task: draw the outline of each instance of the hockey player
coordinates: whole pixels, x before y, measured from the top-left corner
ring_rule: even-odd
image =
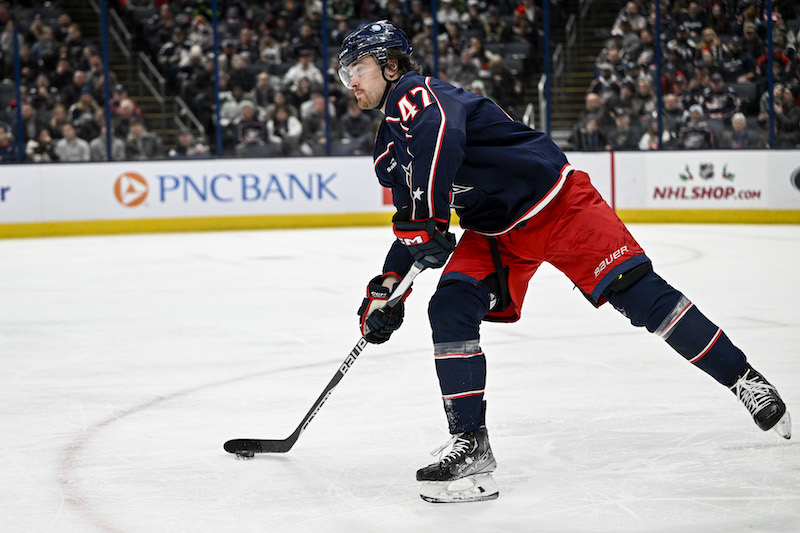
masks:
[[[484,390],[487,365],[478,334],[481,321],[518,321],[529,280],[545,260],[566,274],[596,307],[608,301],[634,324],[662,337],[679,354],[733,392],[744,405],[762,430],[773,429],[788,440],[792,431],[789,414],[775,388],[747,362],[745,355],[688,298],[658,277],[644,251],[590,183],[588,174],[570,165],[564,153],[545,135],[514,121],[492,101],[418,72],[406,34],[386,19],[362,26],[345,38],[339,53],[341,81],[353,92],[361,110],[378,109],[385,115],[375,139],[374,166],[380,184],[391,189],[396,212],[392,220],[396,238],[386,257],[382,274],[370,280],[359,314],[361,331],[369,342],[384,343],[403,321],[403,303],[385,313],[381,303],[414,260],[429,268],[445,267],[429,306],[435,362],[451,437],[440,460],[417,471],[423,499],[435,502],[474,501],[495,498],[499,491],[490,474],[496,467],[485,424]],[[465,231],[458,244],[448,227],[452,207]]]

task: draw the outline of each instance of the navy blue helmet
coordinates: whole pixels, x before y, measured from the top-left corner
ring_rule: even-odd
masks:
[[[386,65],[388,57],[386,51],[390,48],[397,48],[410,57],[414,51],[405,32],[387,20],[381,20],[376,22],[365,24],[351,33],[345,38],[338,54],[339,64],[339,75],[342,82],[347,87],[352,78],[348,68],[350,64],[370,54],[376,59],[382,68]]]

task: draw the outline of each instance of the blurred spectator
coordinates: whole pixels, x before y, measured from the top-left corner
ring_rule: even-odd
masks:
[[[67,30],[67,36],[64,42],[67,48],[69,59],[74,68],[79,68],[83,66],[85,48],[96,49],[92,42],[84,39],[80,26],[76,23],[71,23]]]
[[[679,16],[677,22],[685,27],[691,38],[698,41],[705,24],[705,15],[701,6],[700,2],[693,0],[689,2],[687,12]]]
[[[597,119],[593,118],[589,118],[578,125],[568,140],[573,149],[583,151],[599,151],[608,149],[608,141],[606,137],[599,128]]]
[[[580,114],[576,123],[573,128],[572,135],[577,135],[578,130],[585,128],[586,124],[589,120],[595,120],[599,130],[606,131],[611,125],[611,118],[608,113],[606,108],[603,104],[601,97],[595,93],[586,93],[584,107]]]
[[[201,141],[195,138],[192,132],[187,128],[182,128],[178,133],[177,143],[175,147],[169,151],[169,158],[204,158],[209,157],[209,147]]]
[[[75,70],[72,75],[72,81],[64,87],[60,89],[61,98],[61,102],[67,106],[70,106],[78,101],[85,86],[88,89],[86,78],[86,72],[82,70]]]
[[[374,133],[373,128],[373,121],[370,115],[358,107],[358,104],[354,99],[349,99],[346,114],[341,118],[340,125],[341,135],[342,141],[352,145],[354,154],[366,154],[372,152],[372,141]]]
[[[259,62],[270,68],[272,68],[283,63],[283,54],[281,45],[275,38],[272,32],[268,32],[263,34],[260,40]]]
[[[50,130],[46,127],[42,127],[35,138],[30,139],[26,145],[25,151],[27,160],[31,162],[37,162],[58,161],[58,156],[55,150],[56,141],[51,137]]]
[[[678,144],[679,148],[686,149],[709,149],[714,148],[714,142],[713,134],[707,123],[703,119],[703,110],[700,105],[696,104],[689,109],[689,116],[687,121],[681,129],[679,133]]]
[[[259,73],[256,78],[256,84],[248,98],[253,100],[258,107],[265,109],[273,100],[275,94],[280,88],[279,81],[272,77],[268,72],[264,71]]]
[[[790,81],[792,75],[791,62],[787,56],[783,54],[779,46],[773,44],[772,67],[774,81],[786,83]],[[756,59],[756,73],[759,79],[761,89],[765,89],[767,85],[768,71],[768,58],[765,52],[765,54]]]
[[[711,72],[708,64],[703,60],[699,60],[695,62],[695,70],[693,78],[688,78],[687,92],[689,96],[693,101],[698,102],[706,88],[710,88],[711,84]]]
[[[608,136],[609,149],[614,150],[638,150],[638,144],[641,137],[641,130],[632,123],[631,117],[626,111],[622,110],[615,113],[615,126],[609,131]]]
[[[437,13],[437,20],[439,24],[444,24],[451,23],[458,24],[460,18],[460,14],[458,10],[454,5],[453,0],[441,0],[440,8]]]
[[[89,144],[90,148],[90,157],[92,161],[108,161],[106,127],[101,126],[99,135],[91,140]],[[118,137],[113,135],[113,128],[111,140],[112,146],[112,159],[115,161],[121,161],[126,159],[126,146],[125,141]]]
[[[774,106],[774,121],[776,130],[775,139],[775,146],[781,148],[792,148],[797,147],[800,142],[800,107],[796,102],[800,88],[795,84],[792,86],[787,86],[782,90],[780,100],[775,99]]]
[[[231,87],[239,85],[245,93],[251,91],[255,85],[255,76],[248,68],[248,63],[246,58],[239,54],[237,54],[232,57],[232,64],[229,73],[229,83]]]
[[[143,160],[158,159],[163,157],[163,147],[161,138],[157,134],[147,131],[141,119],[135,117],[130,124],[130,129],[126,139],[126,151],[128,159],[139,160]]]
[[[657,98],[651,83],[647,80],[640,80],[636,86],[636,91],[633,97],[632,116],[640,120],[651,116],[657,112]]]
[[[616,27],[621,27],[625,23],[629,24],[633,31],[638,32],[647,27],[647,21],[644,16],[640,13],[638,4],[633,1],[628,1],[618,15],[613,25]]]
[[[322,156],[327,154],[326,120],[326,101],[323,95],[319,93],[314,93],[309,100],[301,105],[300,109],[300,113],[303,131],[302,138],[301,150],[304,155],[309,155]],[[328,112],[330,116],[331,137],[336,135],[335,131],[337,122],[335,110],[333,105],[328,104]]]
[[[291,41],[289,54],[291,59],[298,60],[304,55],[309,56],[309,53],[312,60],[316,57],[321,57],[322,51],[320,39],[318,33],[314,31],[311,25],[307,23],[300,24],[298,35]]]
[[[234,123],[237,143],[235,149],[237,155],[266,155],[266,151],[262,149],[267,146],[267,132],[266,125],[257,115],[257,109],[253,102],[247,100],[243,100],[240,105],[241,116]]]
[[[60,91],[67,87],[72,82],[74,74],[72,67],[67,59],[59,59],[56,65],[55,72],[52,72],[48,75],[51,85]],[[64,98],[63,93],[60,98],[63,102]]]
[[[133,101],[128,98],[120,100],[116,113],[112,115],[111,119],[112,123],[112,130],[118,136],[123,139],[127,137],[133,120],[142,118],[141,112]]]
[[[755,59],[759,58],[766,53],[766,48],[762,40],[757,34],[755,24],[752,22],[746,22],[743,26],[743,36],[742,49]]]
[[[302,134],[302,123],[295,117],[290,115],[288,109],[283,105],[276,105],[271,119],[267,122],[268,140],[277,150],[281,155],[292,156],[300,155],[299,147]]]
[[[599,95],[604,102],[614,96],[619,95],[620,89],[620,85],[614,72],[614,67],[609,63],[604,63],[599,66],[599,76],[594,79],[588,87],[587,92],[595,93]]]
[[[306,78],[310,81],[312,91],[321,91],[324,83],[323,74],[317,66],[313,63],[314,59],[314,52],[308,49],[303,49],[299,54],[299,58],[295,64],[287,71],[283,77],[282,82],[287,91],[295,92],[301,79]]]
[[[706,22],[706,26],[714,30],[719,35],[729,35],[731,32],[730,16],[726,10],[726,4],[721,2],[714,2],[707,14]]]
[[[613,115],[625,114],[629,115],[634,126],[639,126],[634,120],[638,122],[638,116],[634,116],[634,97],[636,93],[636,88],[631,82],[621,83],[620,93],[609,98],[604,104],[606,108]]]
[[[40,128],[44,126],[30,100],[23,100],[20,112],[22,120],[22,128],[23,142],[25,142],[36,137]],[[16,120],[14,120],[14,132],[19,136],[19,129],[16,125]],[[14,115],[14,119],[16,119],[16,115]]]
[[[59,161],[68,162],[90,161],[90,147],[88,142],[78,136],[75,127],[70,123],[66,123],[61,126],[62,138],[56,142],[55,150]]]
[[[480,70],[477,60],[473,59],[472,55],[469,50],[463,50],[460,56],[460,62],[449,70],[449,80],[453,85],[464,88],[468,87],[474,80],[478,79]]]
[[[681,128],[683,124],[683,117],[685,112],[685,108],[681,106],[681,103],[677,95],[671,94],[667,94],[662,97],[663,104],[662,113],[662,148],[678,148],[679,134]]]
[[[38,113],[45,113],[48,118],[59,97],[58,90],[50,85],[50,81],[45,74],[41,74],[37,77],[35,86],[29,90],[29,97],[31,103]]]
[[[489,7],[488,16],[484,24],[484,38],[486,43],[496,43],[503,42],[505,34],[507,33],[506,24],[500,16],[499,8],[495,5]]]
[[[754,81],[756,67],[754,58],[742,49],[742,39],[738,36],[733,36],[729,39],[728,46],[722,51],[721,66],[720,72],[726,82],[731,83],[735,82],[737,83],[750,82]]]
[[[101,108],[94,98],[87,85],[82,91],[78,101],[68,108],[68,114],[70,122],[76,127],[79,137],[89,141],[99,134],[94,123],[94,115]]]
[[[723,148],[736,149],[746,149],[765,148],[766,145],[760,132],[752,129],[748,127],[745,115],[742,113],[737,113],[733,115],[731,122],[733,129],[724,131],[721,145]]]
[[[287,97],[292,105],[296,108],[299,109],[302,104],[310,99],[311,96],[314,91],[311,81],[307,78],[303,77],[298,80],[294,90],[287,93]]]
[[[239,32],[239,39],[237,47],[237,55],[243,58],[247,64],[252,64],[258,61],[260,55],[259,48],[252,30],[246,27],[242,27]]]
[[[129,97],[127,89],[121,84],[116,84],[113,88],[112,95],[109,107],[112,117],[116,115],[120,114],[120,108],[123,101],[128,100],[132,115],[141,116],[141,111],[137,103]]]
[[[32,57],[30,44],[22,43],[19,47],[20,74],[22,84],[28,86],[32,85],[39,73],[40,69],[38,62]]]
[[[656,150],[659,148],[658,133],[658,126],[656,120],[650,120],[647,124],[647,128],[640,139],[638,145],[639,150],[643,151],[650,150]]]
[[[513,117],[516,115],[516,109],[517,105],[522,99],[522,85],[518,78],[511,73],[501,56],[496,56],[490,61],[489,68],[490,76],[489,81],[490,85],[489,92],[492,98]]]
[[[711,56],[716,64],[721,62],[722,54],[721,44],[716,32],[711,28],[707,27],[702,30],[700,41],[696,44],[700,52],[707,51]]]
[[[54,106],[52,115],[48,125],[52,136],[57,139],[62,138],[62,125],[69,123],[69,119],[66,106],[59,103]]]
[[[623,58],[630,68],[635,65],[640,66],[653,64],[655,56],[655,48],[652,33],[648,30],[642,30],[637,44],[631,48],[627,48]]]
[[[703,91],[702,97],[699,102],[702,106],[704,116],[708,118],[727,120],[735,113],[739,111],[741,103],[739,99],[731,88],[726,86],[724,79],[719,73],[714,73],[711,77],[711,86]]]
[[[15,162],[19,160],[19,157],[17,151],[17,146],[10,133],[10,127],[7,123],[0,122],[0,163]]]

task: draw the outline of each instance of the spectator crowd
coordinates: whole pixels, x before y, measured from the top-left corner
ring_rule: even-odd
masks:
[[[104,67],[98,44],[86,37],[61,0],[34,0],[12,12],[9,1],[0,0],[0,161],[108,161],[107,112],[110,116],[112,159],[207,158],[217,142],[217,114],[224,156],[280,156],[353,155],[370,153],[379,118],[375,111],[362,111],[338,80],[336,54],[343,37],[359,24],[386,17],[407,31],[423,71],[494,100],[518,120],[523,112],[525,74],[541,72],[542,0],[440,0],[435,15],[428,0],[384,0],[373,2],[330,0],[324,15],[321,1],[268,1],[220,0],[217,33],[221,49],[215,59],[210,3],[193,0],[118,0],[110,2],[134,37],[135,49],[143,51],[165,78],[170,93],[181,96],[202,126],[196,130],[180,128],[169,146],[148,123],[133,94],[109,71],[110,99],[106,104]],[[597,74],[587,90],[585,105],[568,140],[572,148],[584,150],[679,148],[757,148],[766,146],[768,119],[766,14],[761,0],[662,0],[661,31],[656,30],[652,0],[632,0],[623,4],[597,61]],[[773,13],[774,133],[777,147],[800,146],[800,62],[797,51],[798,11],[789,0],[775,0]],[[20,102],[15,93],[14,34],[16,23],[20,70]],[[661,46],[662,79],[656,80],[655,46]],[[659,139],[657,87],[661,89],[662,134]],[[551,5],[551,23],[558,26],[564,13]],[[323,50],[323,16],[327,16],[328,48]],[[20,134],[24,153],[18,153]]]
[[[643,0],[630,0],[623,5],[610,30],[610,35],[597,59],[595,77],[587,89],[584,107],[568,139],[572,147],[581,150],[652,150],[660,147],[670,149],[765,148],[769,137],[768,52],[772,57],[774,108],[773,132],[775,148],[794,148],[800,146],[800,60],[797,44],[800,10],[794,2],[775,0],[772,13],[765,13],[765,3],[758,0],[665,0],[661,2],[660,31],[656,28],[655,3]],[[772,20],[772,50],[767,49],[767,16]],[[661,90],[661,136],[659,140],[657,88]],[[657,80],[656,45],[662,58],[661,78]]]
[[[327,3],[328,48],[323,50],[321,1],[289,2],[221,0],[217,32],[220,49],[215,63],[210,3],[191,0],[119,0],[110,2],[134,37],[136,50],[142,50],[167,81],[168,91],[182,97],[203,127],[195,132],[183,127],[177,132],[175,145],[168,148],[149,126],[135,99],[111,72],[112,96],[106,107],[103,63],[98,44],[86,39],[61,0],[31,2],[32,6],[12,12],[8,1],[0,0],[0,19],[4,30],[0,42],[0,161],[20,160],[15,136],[22,134],[26,161],[74,161],[107,160],[106,108],[110,114],[113,159],[153,159],[167,157],[207,157],[216,141],[218,102],[223,154],[234,156],[261,156],[350,155],[370,153],[378,120],[376,112],[359,110],[349,92],[338,82],[336,53],[343,38],[360,23],[387,17],[406,30],[426,74],[434,72],[434,45],[439,75],[455,84],[492,98],[514,115],[522,104],[521,70],[534,66],[541,32],[534,29],[542,11],[530,0],[497,3],[480,0],[438,1],[438,36],[433,37],[434,19],[430,3],[419,0],[386,0],[379,2],[332,0]],[[15,89],[13,33],[16,22],[21,64],[21,129],[19,125]],[[503,55],[504,46],[514,47],[514,57]]]

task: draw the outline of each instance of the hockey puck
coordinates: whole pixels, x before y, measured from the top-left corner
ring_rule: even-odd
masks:
[[[254,458],[255,453],[253,450],[238,450],[235,452],[237,459],[245,460]]]

